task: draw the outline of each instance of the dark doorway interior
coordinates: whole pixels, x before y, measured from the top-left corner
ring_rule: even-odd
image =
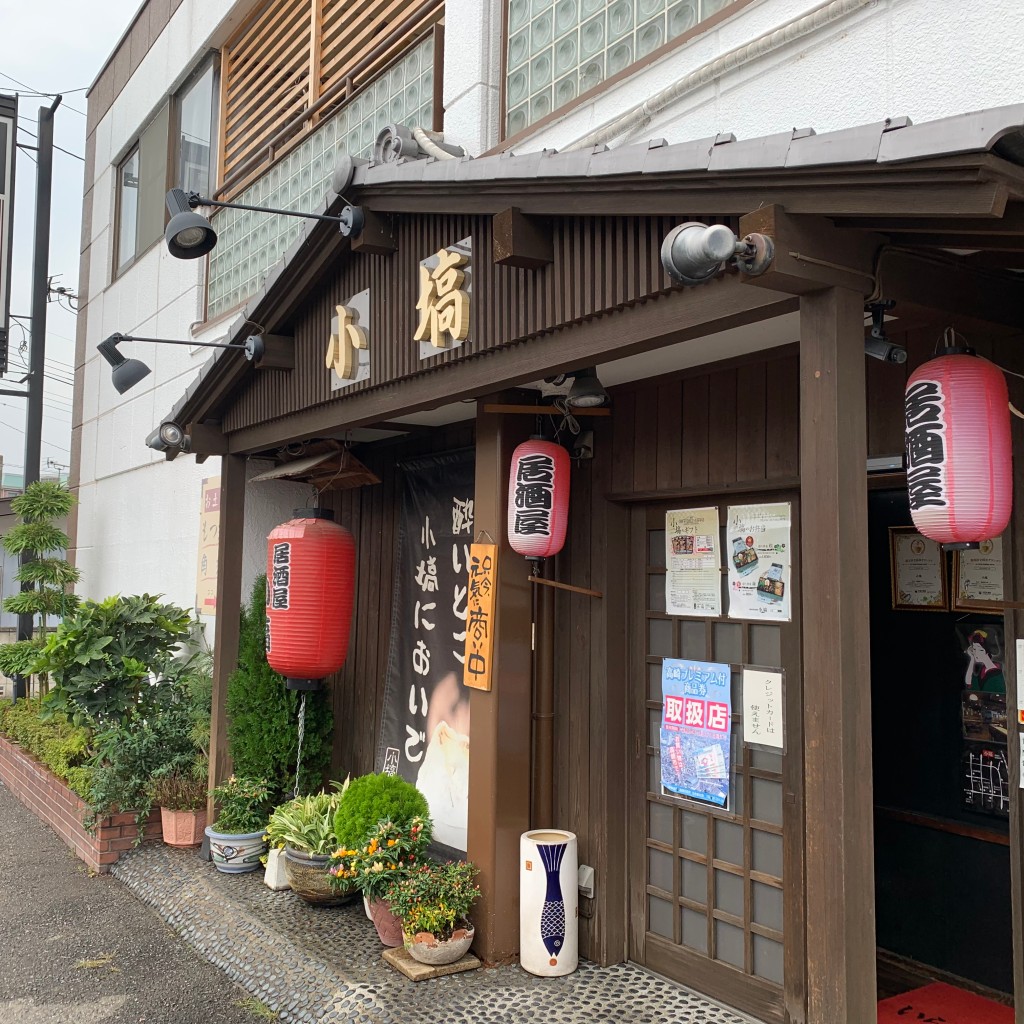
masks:
[[[876,903],[880,996],[900,991],[900,964],[909,965],[906,988],[921,983],[920,976],[962,980],[967,986],[1012,993],[1012,948],[1008,821],[991,802],[971,808],[965,805],[965,754],[986,745],[964,737],[961,708],[967,662],[962,634],[966,624],[987,624],[1001,630],[1002,618],[978,613],[894,610],[891,591],[889,528],[912,525],[905,490],[872,490],[869,494],[869,530]]]

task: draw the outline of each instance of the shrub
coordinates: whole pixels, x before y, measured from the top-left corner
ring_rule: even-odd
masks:
[[[357,778],[351,783],[335,817],[335,832],[340,847],[357,848],[380,821],[389,820],[400,825],[417,816],[427,819],[429,811],[426,799],[413,785],[398,776],[371,773]]]
[[[455,929],[463,923],[480,894],[480,889],[474,880],[479,870],[470,862],[450,861],[442,864],[427,862],[412,869],[404,876],[393,880],[384,893],[391,912],[402,919],[404,933],[412,936],[422,932],[429,933],[442,940],[450,939]]]
[[[272,805],[271,795],[265,780],[232,775],[212,792],[220,810],[218,817],[212,828],[221,834],[245,835],[259,832],[266,827]]]
[[[70,782],[71,774],[85,764],[91,755],[92,735],[88,729],[73,725],[62,714],[54,714],[44,719],[40,711],[48,702],[22,699],[11,703],[0,702],[0,731],[27,752],[44,764],[56,777]],[[82,774],[75,774],[77,785],[82,785]],[[80,795],[85,796],[77,787],[71,786]]]
[[[229,754],[236,771],[242,775],[267,779],[275,801],[279,802],[294,791],[298,741],[297,723],[299,695],[285,687],[283,678],[268,665],[265,651],[266,621],[266,578],[261,576],[254,582],[248,607],[242,609],[239,644],[239,667],[228,681],[227,700]],[[299,793],[319,791],[330,765],[333,716],[324,695],[309,694],[307,698],[301,776],[298,781]]]
[[[189,612],[146,595],[126,597],[114,596],[101,602],[85,601],[47,638],[35,670],[50,673],[54,687],[49,707],[67,714],[77,724],[88,720],[103,728],[142,721],[158,715],[170,695],[165,686],[151,682],[154,676],[159,680],[172,668],[174,657],[190,628]]]
[[[328,869],[335,887],[345,889],[356,888],[372,901],[383,898],[389,887],[404,878],[424,857],[432,837],[432,824],[429,818],[416,815],[402,822],[383,820],[374,825],[354,848],[340,847],[331,858]]]
[[[172,811],[198,811],[206,805],[208,795],[206,777],[198,771],[190,773],[178,772],[166,774],[153,781],[151,796],[154,804]]]

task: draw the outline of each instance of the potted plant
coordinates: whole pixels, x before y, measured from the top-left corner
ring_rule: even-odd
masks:
[[[283,850],[285,873],[290,888],[306,902],[319,905],[337,905],[351,898],[354,888],[347,891],[332,885],[327,869],[330,858],[338,846],[334,826],[335,814],[349,784],[347,779],[344,784],[335,783],[333,791],[297,797],[277,807],[271,815],[266,832],[266,838],[271,848]]]
[[[160,807],[163,841],[169,845],[179,847],[192,847],[201,844],[207,819],[206,808],[208,792],[204,766],[197,765],[192,773],[174,772],[158,777],[152,785],[152,801]]]
[[[428,817],[417,815],[403,822],[384,820],[373,826],[358,845],[351,848],[340,846],[330,860],[330,874],[335,885],[344,889],[353,887],[359,890],[367,900],[370,915],[383,945],[394,947],[403,944],[402,923],[391,911],[385,895],[389,885],[407,875],[413,867],[422,862],[432,837],[432,824]]]
[[[471,946],[475,933],[467,915],[481,893],[474,879],[479,870],[470,862],[451,861],[441,864],[428,861],[413,868],[402,877],[393,879],[384,892],[391,912],[401,920],[405,945],[413,958],[422,963],[436,966],[455,962],[465,954]]]
[[[212,792],[220,810],[217,820],[204,831],[210,842],[211,856],[218,870],[227,873],[242,873],[254,871],[260,866],[260,860],[266,850],[265,832],[270,808],[269,788],[265,780],[233,776]]]

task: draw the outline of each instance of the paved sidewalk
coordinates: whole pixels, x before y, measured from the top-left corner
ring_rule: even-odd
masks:
[[[262,874],[224,875],[192,853],[150,843],[122,858],[112,874],[155,910],[193,946],[277,1013],[280,1020],[297,1024],[355,1021],[359,1024],[520,1024],[524,1021],[548,1024],[592,1024],[599,1021],[635,1024],[748,1024],[750,1020],[629,964],[602,970],[585,962],[574,975],[557,979],[537,979],[516,966],[477,970],[416,984],[401,977],[382,960],[380,943],[360,903],[336,908],[311,908],[289,892],[273,893],[262,882]]]
[[[207,961],[201,959],[125,888],[109,876],[89,876],[84,864],[75,858],[58,838],[0,784],[0,947],[3,951],[3,967],[0,971],[0,1024],[245,1024],[259,1021],[256,1002]]]

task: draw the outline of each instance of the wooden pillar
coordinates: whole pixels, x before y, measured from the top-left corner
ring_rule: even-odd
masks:
[[[231,766],[227,745],[227,719],[226,714],[227,680],[237,667],[240,624],[241,582],[245,511],[246,456],[224,455],[221,460],[220,530],[218,540],[218,560],[210,747],[210,788],[215,787],[230,774]],[[208,802],[209,821],[213,822],[214,802],[212,796]]]
[[[531,769],[531,601],[528,563],[508,546],[506,524],[507,480],[512,450],[524,438],[531,421],[523,417],[508,417],[480,412],[477,418],[476,448],[475,531],[488,533],[499,548],[496,628],[491,691],[471,691],[471,738],[469,800],[468,857],[479,866],[482,898],[473,913],[477,934],[475,948],[484,959],[495,963],[518,953],[519,837],[530,825]]]
[[[806,923],[808,1024],[874,1021],[876,1017],[876,966],[874,900],[866,459],[866,420],[863,298],[858,292],[832,287],[800,297],[800,467],[803,497],[800,539],[802,544]]]

